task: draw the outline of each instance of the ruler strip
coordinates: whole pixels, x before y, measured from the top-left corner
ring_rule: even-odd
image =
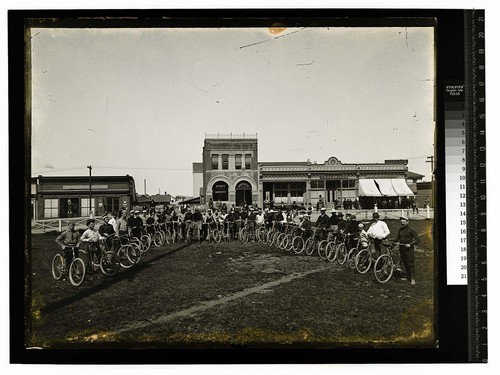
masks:
[[[486,185],[485,92],[485,77],[484,10],[472,10],[464,12],[465,30],[465,62],[466,106],[467,170],[467,212],[468,284],[467,288],[469,328],[469,362],[487,362],[487,324],[486,227]]]
[[[445,89],[444,116],[445,138],[446,178],[446,240],[447,246],[446,253],[447,281],[448,285],[467,285],[467,271],[466,198],[467,194],[466,179],[466,135],[465,86],[463,81],[451,81],[446,83]]]

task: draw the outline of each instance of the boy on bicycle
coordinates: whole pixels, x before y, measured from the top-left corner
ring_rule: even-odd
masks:
[[[95,219],[89,219],[86,223],[88,229],[84,232],[80,238],[81,242],[85,242],[89,244],[88,245],[89,256],[92,260],[92,251],[98,256],[100,255],[100,248],[98,245],[99,240],[103,238],[95,228]]]
[[[67,267],[73,258],[74,257],[78,257],[78,249],[81,241],[81,237],[79,232],[75,230],[75,224],[71,222],[68,222],[67,229],[58,236],[55,241],[62,249],[64,253],[64,259]]]

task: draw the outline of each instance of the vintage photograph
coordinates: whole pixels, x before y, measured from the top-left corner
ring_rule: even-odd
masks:
[[[47,349],[173,347],[222,347],[227,346],[296,348],[311,345],[316,348],[431,348],[437,346],[436,255],[434,224],[435,102],[435,26],[413,21],[407,25],[366,26],[256,27],[60,27],[41,22],[27,29],[27,114],[31,145],[31,231],[28,255],[30,313],[27,317],[26,347]]]

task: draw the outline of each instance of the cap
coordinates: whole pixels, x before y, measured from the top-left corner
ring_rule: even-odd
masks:
[[[364,224],[360,223],[358,225],[359,228],[364,228]]]
[[[379,218],[380,216],[378,212],[374,212],[372,216],[374,218]]]
[[[334,209],[333,209],[329,212],[333,213],[337,213],[338,212]]]
[[[345,215],[341,212],[340,211],[337,215],[337,216],[342,217]]]
[[[139,210],[135,210],[134,213],[134,214],[137,213],[137,214],[141,212]]]
[[[326,211],[326,208],[323,207],[319,210],[322,211]]]
[[[400,217],[400,220],[404,220],[408,222],[410,220],[406,217],[402,217],[404,216]]]

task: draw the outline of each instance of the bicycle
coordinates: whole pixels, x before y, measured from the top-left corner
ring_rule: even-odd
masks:
[[[375,252],[373,248],[373,243],[371,240],[368,244],[368,247],[361,249],[356,256],[355,263],[355,267],[357,271],[361,274],[365,274],[371,268],[372,264],[374,264],[376,260],[374,256]]]
[[[292,240],[292,250],[297,254],[299,254],[303,252],[305,248],[305,244],[307,240],[308,236],[307,230],[303,228],[298,228],[296,229],[300,230],[300,234],[294,236]]]
[[[376,259],[374,267],[375,278],[381,283],[385,283],[389,281],[393,274],[395,269],[398,269],[401,265],[401,260],[398,252],[393,251],[399,243],[393,242],[395,243],[389,244],[381,243],[386,247],[387,251],[386,253],[381,255]]]
[[[327,247],[331,242],[335,240],[333,230],[329,229],[325,229],[327,233],[327,238],[323,240],[320,241],[318,245],[318,254],[321,259],[327,260],[328,253],[327,251]]]
[[[318,231],[322,230],[321,228],[313,227],[313,232],[311,236],[307,239],[304,245],[305,254],[311,256],[314,252],[316,248],[317,249],[319,244],[321,241],[321,239],[318,233]]]
[[[337,241],[336,254],[337,261],[339,265],[343,265],[346,262],[348,253],[348,245],[350,242],[351,233],[344,233],[340,235],[341,237],[339,241]]]
[[[66,273],[68,273],[70,281],[73,286],[79,286],[84,280],[86,271],[84,261],[79,257],[74,255],[74,251],[78,249],[76,246],[66,246],[66,248],[70,248],[73,254],[73,257],[68,268],[67,266],[64,254],[59,253],[54,256],[51,265],[51,269],[53,278],[57,281],[61,279]]]
[[[362,250],[360,238],[355,238],[352,240],[356,241],[356,246],[352,247],[349,251],[347,255],[346,262],[347,266],[352,269],[355,269],[356,265],[356,257],[361,250]]]
[[[99,265],[102,273],[106,276],[113,276],[118,273],[120,268],[120,264],[116,252],[109,248],[109,244],[108,239],[112,241],[117,241],[116,234],[112,234],[106,239],[100,240],[102,241],[101,248],[102,250],[100,258]]]
[[[292,250],[292,246],[294,235],[295,232],[298,227],[297,224],[293,223],[285,223],[283,227],[283,232],[278,236],[277,241],[277,247],[281,249],[289,252]]]
[[[232,231],[232,223],[231,221],[227,222],[227,221],[223,223],[223,226],[221,234],[221,240],[227,241],[228,243],[232,241],[232,236],[233,238]]]
[[[117,258],[119,263],[121,267],[125,268],[129,268],[138,263],[142,256],[142,251],[139,244],[131,239],[129,235],[125,234],[118,237],[121,243],[120,247],[117,251]]]

